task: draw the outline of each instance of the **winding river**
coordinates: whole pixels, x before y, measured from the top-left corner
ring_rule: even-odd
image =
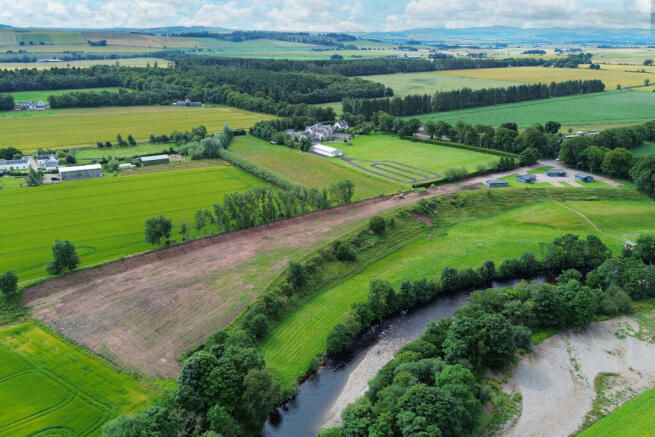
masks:
[[[429,322],[452,316],[467,300],[470,294],[463,292],[448,296],[440,296],[424,307],[391,318],[386,321],[363,342],[361,346],[349,359],[329,364],[301,385],[297,397],[278,410],[278,414],[267,422],[261,436],[266,437],[314,437],[321,428],[339,425],[342,411],[347,405],[366,393],[368,381],[373,378],[380,368],[390,361],[404,345],[419,338],[424,332]],[[493,282],[493,288],[501,288],[514,285],[520,281]]]

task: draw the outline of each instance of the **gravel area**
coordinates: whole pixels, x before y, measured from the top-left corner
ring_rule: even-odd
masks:
[[[514,427],[505,431],[502,435],[514,437],[535,436],[568,436],[578,431],[596,396],[594,380],[600,373],[609,372],[621,375],[615,380],[624,387],[613,387],[614,392],[623,388],[627,394],[619,403],[655,385],[655,344],[616,334],[621,326],[627,324],[635,326],[635,321],[625,317],[589,325],[583,329],[574,329],[545,340],[520,361],[505,389],[521,392],[523,398],[522,414]]]

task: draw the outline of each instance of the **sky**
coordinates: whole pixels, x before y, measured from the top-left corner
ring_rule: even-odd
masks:
[[[530,28],[554,27],[645,28],[650,25],[651,0],[63,0],[62,0],[0,0],[0,23],[17,27],[67,27],[72,28],[135,27],[142,28],[179,25],[188,26],[197,25],[238,29],[354,32],[363,31],[393,31],[421,28],[453,28],[499,26]]]

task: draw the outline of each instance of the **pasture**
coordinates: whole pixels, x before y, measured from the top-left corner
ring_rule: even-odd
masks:
[[[655,155],[655,142],[650,142],[652,143],[647,143],[640,147],[632,151],[634,155],[639,157],[644,156]]]
[[[108,87],[106,88],[97,88],[75,89],[53,90],[44,90],[30,91],[12,92],[11,94],[16,102],[21,101],[37,101],[41,100],[48,103],[48,97],[52,95],[61,95],[73,92],[100,92],[104,91],[111,92],[117,92],[122,88],[116,87]]]
[[[389,135],[360,135],[353,139],[352,146],[343,145],[344,157],[353,163],[347,163],[342,160],[338,161],[341,165],[356,168],[360,171],[376,175],[375,177],[390,180],[395,182],[409,184],[421,179],[430,180],[439,179],[447,169],[465,167],[470,172],[475,170],[477,165],[486,165],[498,160],[496,156],[460,149],[405,140]]]
[[[443,75],[469,78],[499,80],[533,84],[542,83],[560,82],[570,80],[585,80],[598,79],[602,80],[608,90],[615,90],[619,84],[623,87],[644,85],[645,78],[655,83],[655,73],[651,72],[644,73],[619,70],[613,68],[604,70],[592,70],[584,67],[575,69],[567,68],[523,67],[513,67],[511,68],[497,68],[462,70],[455,70],[438,72]]]
[[[567,232],[583,234],[594,233],[594,228],[574,211],[582,213],[603,231],[597,235],[617,253],[622,249],[623,235],[652,231],[652,217],[655,212],[655,202],[644,200],[565,201],[564,206],[545,200],[518,207],[502,207],[503,203],[520,191],[508,190],[501,192],[495,191],[491,199],[475,194],[477,201],[466,202],[467,207],[459,216],[451,217],[446,214],[430,229],[426,229],[414,240],[398,251],[367,267],[360,273],[320,292],[298,310],[275,327],[262,344],[261,349],[271,369],[286,383],[290,383],[306,371],[309,361],[325,349],[327,335],[349,310],[352,304],[366,300],[369,282],[373,279],[385,279],[397,287],[405,279],[435,278],[447,266],[459,268],[477,266],[490,259],[498,262],[531,250],[540,256],[539,244]],[[605,190],[595,190],[599,197]]]
[[[618,408],[579,434],[580,437],[612,437],[616,436],[629,437],[639,437],[653,435],[653,428],[654,422],[652,413],[655,408],[655,387],[637,396],[633,399]]]
[[[133,147],[121,147],[103,148],[91,147],[75,150],[74,154],[79,164],[87,164],[94,160],[99,160],[104,157],[125,158],[152,154],[165,153],[169,154],[171,148],[176,149],[175,143],[139,143]]]
[[[424,122],[430,120],[436,121],[441,120],[454,124],[460,121],[475,124],[483,124],[497,126],[505,122],[515,122],[521,127],[528,127],[535,123],[544,123],[549,120],[557,120],[566,128],[582,128],[586,126],[609,125],[615,125],[647,121],[653,118],[652,108],[655,103],[655,93],[646,93],[622,91],[607,92],[556,98],[490,106],[422,115],[417,117]]]
[[[433,94],[438,91],[445,91],[458,90],[464,88],[469,88],[475,90],[485,88],[500,88],[515,85],[517,83],[506,80],[485,79],[450,76],[433,72],[420,72],[418,73],[402,73],[383,75],[361,76],[362,79],[380,83],[393,89],[396,96],[404,96],[414,94]]]
[[[33,436],[100,436],[102,424],[123,413],[133,413],[150,405],[158,394],[114,367],[30,322],[21,323],[0,328],[0,400],[3,406],[0,416],[0,434],[14,437]]]
[[[337,158],[326,158],[310,153],[306,153],[283,146],[273,146],[262,140],[251,136],[241,136],[235,138],[229,149],[234,153],[274,172],[301,185],[323,189],[344,179],[349,179],[355,184],[355,199],[364,199],[373,197],[383,194],[390,194],[402,190],[404,186],[398,183],[377,178],[346,166],[339,165]],[[337,148],[343,145],[336,145]]]
[[[125,138],[131,133],[137,141],[146,140],[150,134],[169,134],[174,130],[184,131],[204,124],[210,132],[217,132],[226,121],[233,128],[248,128],[256,122],[270,116],[228,107],[187,108],[167,106],[138,106],[136,107],[116,107],[54,110],[45,111],[9,112],[0,114],[0,147],[13,146],[25,152],[29,153],[39,148],[65,148],[94,145],[99,141],[115,141],[119,132]]]
[[[0,211],[0,219],[10,232],[3,232],[0,238],[0,246],[4,248],[0,256],[0,271],[14,270],[22,281],[46,277],[45,265],[51,258],[51,247],[55,239],[68,239],[75,244],[82,261],[82,266],[87,266],[148,250],[152,247],[145,242],[143,232],[145,219],[163,214],[178,224],[180,219],[185,219],[191,224],[195,210],[209,208],[215,203],[220,202],[225,194],[265,184],[251,175],[231,166],[214,167],[136,175],[128,177],[107,177],[88,180],[64,182],[53,185],[0,191],[3,207]],[[179,239],[178,235],[174,232],[172,238]]]

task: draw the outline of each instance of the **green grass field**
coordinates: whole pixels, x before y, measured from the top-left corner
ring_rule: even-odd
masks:
[[[35,32],[16,32],[16,38],[19,44],[23,44],[27,46],[38,45],[50,45],[54,44],[54,43],[48,32],[35,31]]]
[[[400,96],[404,96],[412,94],[433,94],[438,91],[448,91],[466,88],[474,89],[507,87],[512,85],[516,85],[516,82],[490,79],[481,79],[461,77],[456,77],[443,75],[436,72],[422,72],[418,73],[403,73],[383,75],[362,76],[363,79],[381,83],[394,90],[394,95]]]
[[[343,145],[342,149],[345,157],[377,161],[394,161],[417,168],[441,174],[447,169],[465,167],[470,171],[474,171],[477,165],[490,163],[499,160],[497,156],[460,149],[443,146],[407,141],[391,135],[359,135],[352,142],[352,146]],[[341,165],[350,166],[350,164],[340,161]]]
[[[16,102],[21,101],[37,101],[41,100],[48,103],[47,98],[51,95],[61,95],[73,92],[100,92],[104,91],[113,92],[118,92],[120,88],[118,87],[109,87],[107,88],[67,89],[65,90],[49,90],[13,92],[11,94]]]
[[[166,154],[172,146],[175,150],[176,148],[174,143],[139,143],[133,147],[120,147],[104,148],[100,149],[96,147],[92,147],[80,149],[75,152],[75,156],[79,164],[87,164],[94,160],[99,160],[104,157],[108,157],[123,158],[151,154],[155,154],[166,151]]]
[[[211,133],[220,130],[226,121],[233,128],[248,128],[256,122],[270,116],[228,107],[180,108],[169,106],[145,107],[119,107],[17,112],[9,112],[0,115],[0,147],[13,146],[28,153],[40,148],[64,148],[76,146],[94,145],[99,141],[115,141],[117,134],[121,133],[125,139],[129,133],[138,141],[147,139],[150,134],[169,134],[174,130],[186,130],[204,124]]]
[[[102,424],[123,413],[132,413],[147,407],[158,394],[112,366],[30,322],[24,322],[0,328],[0,401],[3,406],[0,416],[0,435],[17,437],[28,436],[100,436]]]
[[[0,199],[3,205],[0,216],[4,228],[13,232],[3,232],[0,238],[0,246],[4,248],[0,256],[0,271],[14,270],[22,281],[45,277],[45,265],[51,258],[51,247],[55,239],[69,239],[75,244],[82,261],[82,267],[151,249],[144,239],[143,232],[145,219],[161,214],[178,223],[181,217],[191,223],[196,209],[209,208],[215,203],[220,202],[225,194],[245,190],[251,187],[265,185],[262,181],[234,167],[222,166],[122,177],[107,177],[89,180],[63,182],[59,184],[10,190],[0,190]],[[173,240],[179,236],[174,233]]]
[[[397,287],[403,279],[435,278],[447,265],[459,268],[477,266],[489,259],[499,262],[508,257],[517,256],[530,249],[540,256],[539,243],[548,241],[568,231],[585,235],[594,231],[584,219],[570,210],[550,201],[543,201],[501,212],[485,203],[483,198],[451,226],[442,227],[442,223],[435,223],[436,227],[421,233],[420,237],[396,252],[369,266],[361,272],[321,292],[274,328],[261,347],[269,366],[284,381],[289,383],[306,371],[309,360],[325,349],[327,335],[349,310],[352,304],[366,299],[369,282],[373,279],[385,279]],[[655,213],[655,203],[647,200],[615,201],[569,201],[564,204],[586,215],[605,232],[599,235],[616,253],[622,249],[623,235],[653,231],[652,218]],[[503,192],[495,191],[488,202],[496,202],[518,191],[509,189]]]
[[[355,199],[362,199],[375,197],[381,194],[388,194],[400,191],[404,188],[403,184],[385,180],[370,176],[354,168],[339,165],[336,158],[324,158],[311,153],[305,153],[282,146],[273,146],[262,140],[250,136],[236,137],[230,147],[233,152],[278,174],[293,181],[308,187],[326,188],[330,185],[349,178],[355,185]]]
[[[655,142],[651,142],[653,143],[647,143],[640,147],[632,151],[634,155],[639,157],[644,156],[654,155],[655,153]]]
[[[19,188],[21,184],[25,184],[25,180],[24,178],[16,177],[3,177],[1,178],[0,179],[0,187],[3,189],[10,189]]]
[[[475,124],[483,124],[497,126],[505,122],[515,122],[521,127],[527,127],[535,123],[544,123],[549,120],[557,120],[565,127],[606,124],[619,124],[635,122],[644,122],[654,118],[652,109],[655,104],[655,93],[645,93],[620,91],[598,93],[491,106],[424,115],[417,117],[423,121],[432,120],[441,120],[454,124],[459,121]]]
[[[639,395],[597,422],[590,427],[579,434],[580,437],[613,437],[617,436],[626,437],[638,437],[651,436],[655,435],[654,427],[655,423],[653,412],[655,409],[655,387]]]

